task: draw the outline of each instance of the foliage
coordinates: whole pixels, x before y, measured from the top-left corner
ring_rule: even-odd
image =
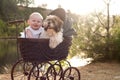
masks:
[[[4,40],[0,40],[0,52],[1,50],[0,55],[0,61],[1,65],[5,65],[6,64],[6,60],[8,64],[9,62],[9,64],[16,59],[16,53],[17,55],[16,50],[16,41],[14,40],[6,40],[2,39]]]
[[[108,42],[107,33],[106,27],[107,25],[107,20],[106,15],[104,15],[100,13],[97,15],[97,16],[94,14],[90,14],[89,16],[79,16],[79,20],[78,23],[74,24],[74,28],[75,28],[77,32],[77,36],[73,38],[73,44],[70,51],[71,51],[72,55],[71,53],[71,56],[78,55],[80,55],[82,57],[92,57],[96,60],[100,59],[111,60],[119,60],[120,54],[120,49],[119,51],[120,45],[120,32],[119,28],[120,23],[119,20],[120,22],[119,15],[116,19],[115,16],[111,16],[110,19],[110,28],[109,33],[110,37]],[[108,47],[109,45],[109,54],[106,49],[108,49],[105,47]],[[99,18],[97,17],[98,16],[100,17]],[[111,24],[114,23],[114,25]]]
[[[0,22],[0,36],[7,36],[7,32],[8,30],[6,26],[5,21],[4,23],[1,19]]]
[[[119,16],[115,16],[115,21],[114,19],[115,24],[114,24],[112,32],[113,34],[111,35],[113,35],[111,39],[112,44],[111,45],[111,51],[112,55],[111,53],[112,58],[120,61],[120,17]]]
[[[0,0],[0,18],[5,21],[7,21],[8,17],[10,16],[14,16],[15,13],[17,13],[17,9],[18,11],[16,3],[15,4],[14,0]]]
[[[26,7],[21,7],[18,18],[24,19],[27,20],[29,16],[32,12],[37,12],[42,13],[40,14],[44,17],[48,14],[43,12],[47,10],[42,8],[36,7],[38,8]]]

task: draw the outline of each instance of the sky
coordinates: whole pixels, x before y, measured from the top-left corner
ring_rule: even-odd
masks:
[[[59,3],[62,7],[63,8],[67,11],[68,10],[69,10],[73,13],[80,14],[87,14],[91,12],[98,11],[105,11],[106,7],[106,5],[104,1],[106,0],[34,0],[34,6],[37,6],[35,7],[42,5],[43,4],[47,4],[47,8],[50,9],[56,9],[58,7]],[[110,14],[120,14],[120,0],[111,0],[110,7]]]

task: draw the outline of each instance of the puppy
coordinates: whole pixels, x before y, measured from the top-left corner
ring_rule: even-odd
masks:
[[[58,46],[56,45],[59,45],[63,40],[63,30],[62,29],[63,25],[63,21],[58,17],[54,15],[49,15],[49,17],[48,15],[44,21],[43,20],[43,24],[44,30],[45,30],[43,34],[40,35],[45,38],[49,38],[50,39],[49,42],[49,46],[50,48],[54,48]]]

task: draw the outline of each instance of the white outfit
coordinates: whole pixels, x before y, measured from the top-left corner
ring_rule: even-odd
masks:
[[[41,33],[44,32],[44,28],[42,27],[41,26],[38,30],[34,30],[29,26],[24,29],[27,30],[28,29],[32,32],[33,38],[40,38]],[[20,33],[22,38],[26,38],[24,37],[28,38],[27,35],[25,37],[25,32],[22,32]]]

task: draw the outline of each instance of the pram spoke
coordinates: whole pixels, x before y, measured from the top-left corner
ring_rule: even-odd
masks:
[[[48,68],[51,64],[48,62],[45,63],[37,64],[33,66],[33,67],[30,71],[30,73],[28,77],[28,80],[46,80],[46,73]]]
[[[63,70],[61,65],[59,64],[55,64],[51,65],[48,69],[46,74],[47,78],[47,80],[61,80],[62,75],[61,77],[62,73],[63,75]]]
[[[80,74],[79,70],[75,67],[71,67],[67,68],[64,72],[62,76],[63,78],[63,80],[80,80]]]

